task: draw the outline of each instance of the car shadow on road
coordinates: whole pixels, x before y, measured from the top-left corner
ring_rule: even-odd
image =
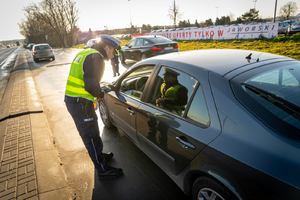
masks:
[[[93,200],[104,199],[158,199],[170,199],[174,200],[185,199],[189,199],[181,190],[161,169],[132,142],[120,130],[116,128],[111,129],[103,128],[101,136],[104,144],[104,152],[108,152],[110,151],[114,153],[114,157],[108,164],[114,167],[122,168],[124,174],[121,176],[114,179],[99,181],[96,171],[94,177],[94,187],[92,197]]]

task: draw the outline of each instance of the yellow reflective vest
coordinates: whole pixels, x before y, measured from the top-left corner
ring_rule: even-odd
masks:
[[[85,90],[85,84],[83,78],[84,74],[83,69],[83,64],[85,60],[85,59],[89,54],[96,53],[100,54],[103,57],[101,53],[94,49],[88,48],[78,53],[75,58],[71,64],[70,72],[68,77],[65,94],[68,96],[75,97],[80,97],[96,102],[96,98],[90,94],[90,93]],[[102,75],[103,75],[105,68],[104,66]]]
[[[164,88],[166,84],[164,82],[161,86],[161,98],[168,100],[173,100],[177,99],[177,98],[176,94],[178,90],[178,89],[182,86],[178,84],[171,87],[166,90],[165,95],[163,92]],[[185,107],[185,105],[176,105],[166,104],[167,107],[171,109],[184,109]]]

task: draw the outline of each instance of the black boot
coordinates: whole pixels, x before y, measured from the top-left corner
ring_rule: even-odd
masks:
[[[105,171],[100,173],[98,171],[98,176],[99,180],[105,180],[115,178],[123,174],[123,172],[121,168],[115,168],[108,165],[107,166],[107,167]]]
[[[113,157],[115,155],[111,152],[107,152],[109,153],[102,153],[104,157],[106,162],[110,161]]]

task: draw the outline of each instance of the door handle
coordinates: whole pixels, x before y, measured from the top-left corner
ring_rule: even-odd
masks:
[[[179,137],[176,137],[176,138],[179,142],[182,147],[185,148],[190,148],[194,150],[197,148],[192,144],[188,142],[183,140]]]
[[[130,115],[134,115],[136,113],[130,109],[132,108],[130,108],[125,109],[128,111]]]

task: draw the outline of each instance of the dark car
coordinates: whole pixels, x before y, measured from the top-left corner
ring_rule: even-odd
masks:
[[[36,43],[30,43],[27,45],[27,49],[32,50],[32,49],[35,44]]]
[[[287,35],[292,35],[300,32],[300,21],[296,22],[288,27],[287,31]]]
[[[55,60],[55,56],[53,50],[49,44],[45,43],[41,44],[37,44],[33,46],[33,58],[35,62],[36,62],[41,59],[50,59]]]
[[[284,200],[282,199],[298,200],[300,196],[300,97],[300,61],[282,56],[254,51],[225,49],[221,50],[210,49],[174,53],[147,59],[137,63],[131,67],[113,83],[101,83],[103,88],[106,92],[105,96],[99,107],[102,120],[107,128],[115,126],[122,131],[174,181],[187,195],[191,195],[195,199],[221,199],[225,200],[238,199],[256,200],[261,199]],[[175,71],[178,81],[187,91],[187,103],[180,109],[168,109],[157,103],[156,99],[162,98],[164,75],[166,69]]]
[[[179,51],[177,42],[175,42],[165,37],[159,36],[141,36],[131,40],[130,42],[121,48],[119,57],[121,61],[121,62],[125,62],[126,59],[137,60],[139,61],[151,57],[155,56]]]

